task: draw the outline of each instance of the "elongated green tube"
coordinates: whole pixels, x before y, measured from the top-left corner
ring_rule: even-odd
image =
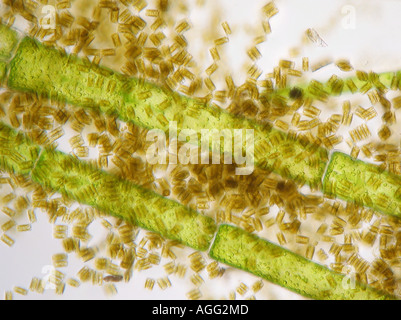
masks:
[[[393,174],[387,171],[382,170],[377,166],[356,160],[345,154],[336,151],[332,156],[323,181],[323,192],[329,195],[334,195],[346,201],[354,201],[360,205],[370,207],[380,212],[396,216],[401,218],[401,177]]]
[[[135,79],[125,77],[110,70],[89,64],[85,61],[45,47],[41,44],[29,38],[24,38],[10,64],[8,87],[18,90],[27,90],[58,99],[80,106],[92,108],[99,108],[104,113],[117,115],[121,119],[125,121],[131,121],[142,127],[160,129],[167,133],[171,122],[176,120],[179,133],[183,129],[190,129],[200,133],[202,129],[207,129],[211,128],[219,130],[250,129],[254,130],[254,136],[255,164],[264,169],[272,170],[279,174],[297,181],[315,186],[320,185],[322,176],[328,159],[326,150],[322,148],[289,137],[282,132],[267,125],[262,125],[244,118],[235,116],[225,111],[210,107],[193,99],[181,96],[151,84]]]
[[[292,138],[280,131],[228,113],[136,79],[130,79],[108,69],[89,64],[85,61],[48,48],[29,38],[25,38],[17,48],[18,36],[14,31],[0,25],[0,82],[8,75],[7,85],[15,90],[31,91],[87,108],[97,108],[106,113],[116,115],[126,121],[131,121],[143,127],[168,130],[169,121],[177,121],[180,129],[255,129],[255,162],[259,167],[275,171],[283,176],[315,186],[320,185],[328,158],[327,150],[303,141]],[[216,228],[213,221],[173,201],[164,198],[95,168],[66,154],[52,150],[42,149],[11,128],[0,122],[0,167],[8,171],[31,176],[33,180],[78,201],[98,208],[147,229],[158,232],[170,239],[175,239],[198,250],[207,250]],[[222,225],[217,234],[210,253],[214,259],[248,271],[308,297],[320,299],[388,299],[393,298],[356,282],[356,289],[346,289],[347,279],[343,276],[235,227]],[[342,191],[328,187],[345,178],[344,166],[336,162],[341,156],[334,155],[324,180],[324,192],[337,194],[347,200],[356,201],[353,196],[346,198]],[[321,85],[315,83],[303,88],[305,97],[311,96],[319,98],[338,93],[342,83],[334,82]],[[360,185],[357,178],[358,169],[372,170],[374,178],[380,174],[371,165],[347,163],[355,167],[353,183]],[[384,207],[376,204],[380,197],[371,202],[362,197],[360,203],[385,212],[395,208],[391,205]],[[388,86],[394,81],[394,74],[386,73],[371,81]],[[381,195],[389,190],[392,197],[397,197],[398,191],[393,186],[380,190]],[[274,93],[286,97],[290,96],[290,89],[284,89]],[[351,79],[359,90],[367,81]],[[399,180],[385,175],[388,184]],[[350,88],[344,81],[344,91],[354,91]],[[371,176],[365,178],[369,185]]]
[[[90,205],[146,229],[157,232],[168,238],[180,241],[184,244],[198,250],[205,250],[209,248],[216,231],[216,226],[213,220],[197,213],[188,208],[101,170],[93,168],[87,163],[58,151],[40,148],[21,133],[0,122],[0,168],[16,174],[30,176],[32,180],[81,203]],[[392,297],[358,283],[352,288],[345,277],[269,242],[261,239],[241,229],[227,225],[221,225],[217,233],[209,255],[216,260],[255,274],[307,297],[318,299],[391,299]]]
[[[395,299],[393,297],[378,291],[361,283],[355,282],[341,274],[336,273],[323,266],[319,265],[281,247],[262,239],[239,228],[228,225],[221,225],[217,233],[215,240],[209,253],[213,259],[254,274],[267,280],[307,297],[321,300],[325,299],[358,300],[382,300]]]
[[[2,82],[6,75],[7,69],[7,63],[2,61],[0,61],[0,84],[1,86]]]
[[[0,122],[0,167],[4,170],[22,175],[29,175],[34,167],[39,155],[41,148],[34,144],[21,133],[7,126]]]
[[[9,28],[4,25],[0,24],[0,60],[6,61],[10,59],[12,55],[15,50],[19,40],[19,37],[17,32]]]
[[[76,105],[86,107],[98,108],[103,112],[116,115],[123,120],[130,121],[147,128],[156,128],[168,132],[170,122],[177,121],[179,130],[190,129],[199,132],[203,129],[213,128],[219,130],[250,129],[254,130],[254,136],[255,164],[263,169],[271,170],[283,176],[315,187],[320,186],[328,159],[328,152],[319,146],[292,138],[282,132],[267,125],[262,125],[242,117],[238,117],[219,109],[213,108],[196,100],[185,97],[140,80],[123,76],[108,69],[96,66],[72,56],[66,55],[56,50],[47,48],[41,44],[29,38],[24,38],[9,66],[8,86],[14,89],[31,91],[54,98],[64,100]],[[315,92],[308,88],[307,92]]]
[[[258,167],[275,172],[287,178],[316,187],[321,187],[324,172],[328,162],[328,151],[312,143],[292,137],[268,125],[264,125],[245,118],[236,116],[223,110],[211,107],[194,99],[188,98],[138,79],[126,77],[111,70],[94,65],[88,62],[46,47],[31,38],[24,38],[19,45],[17,51],[15,47],[17,42],[15,33],[2,26],[0,30],[0,39],[6,39],[9,44],[4,46],[3,55],[8,57],[16,51],[8,66],[8,87],[18,90],[30,91],[66,101],[79,106],[99,109],[103,112],[116,115],[123,120],[130,121],[147,128],[156,128],[168,132],[170,122],[177,121],[178,130],[189,129],[197,131],[211,128],[219,130],[252,129],[254,133],[254,161]],[[354,91],[349,84],[351,80],[358,90],[366,85],[379,87],[392,86],[399,81],[400,73],[385,73],[377,75],[373,74],[366,75],[367,79],[351,78],[344,81],[340,79],[321,84],[312,81],[305,89],[305,94],[320,98],[338,92],[347,82],[350,91]],[[371,207],[384,206],[373,202],[381,200],[361,201],[348,196],[347,201],[357,201]],[[284,89],[274,94],[289,96],[289,89]],[[395,214],[391,207],[379,210],[388,214]],[[326,189],[331,194],[336,195],[336,189]]]
[[[19,39],[17,32],[1,24],[0,25],[0,85],[2,85],[4,79],[5,79],[7,72],[8,63],[12,56],[17,46]]]
[[[336,96],[347,93],[363,92],[364,93],[373,88],[377,88],[381,90],[387,88],[391,88],[394,90],[401,89],[401,71],[395,72],[386,72],[378,74],[374,73],[366,73],[362,74],[358,77],[352,77],[344,79],[338,78],[336,77],[324,83],[313,80],[308,84],[303,83],[296,86],[302,93],[304,98],[310,98],[325,101],[330,96]],[[287,87],[287,88],[277,90],[273,94],[285,97],[290,97],[292,88]]]
[[[42,149],[11,128],[0,122],[0,168],[17,174],[30,175],[32,180],[44,186],[61,193],[81,203],[90,205],[148,230],[155,231],[168,238],[180,241],[184,244],[198,250],[204,250],[208,249],[216,227],[213,219],[202,215],[174,201],[163,197],[149,190],[144,189],[130,182],[109,174],[71,156],[58,151]]]

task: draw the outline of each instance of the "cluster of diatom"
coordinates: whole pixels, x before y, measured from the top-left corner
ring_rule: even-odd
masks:
[[[392,126],[396,124],[396,110],[401,108],[398,73],[379,74],[357,70],[345,59],[314,61],[300,55],[301,48],[295,48],[268,73],[259,66],[261,48],[272,32],[271,25],[279,12],[279,6],[270,2],[261,7],[260,20],[251,45],[244,49],[248,56],[242,83],[226,68],[227,48],[237,28],[216,16],[210,16],[211,30],[203,30],[203,41],[209,55],[192,51],[190,10],[205,10],[206,1],[136,0],[63,1],[3,0],[2,23],[8,27],[24,25],[27,38],[21,40],[6,74],[0,76],[5,86],[0,93],[1,185],[1,239],[5,246],[16,247],[20,233],[33,230],[39,216],[46,215],[63,250],[49,257],[50,273],[34,275],[31,282],[4,289],[6,299],[45,292],[50,288],[60,295],[90,284],[102,287],[107,294],[117,294],[119,287],[141,274],[143,290],[167,292],[177,285],[188,287],[186,299],[264,299],[273,297],[268,280],[310,298],[352,299],[400,297],[399,275],[401,235],[399,182],[401,151],[392,141]],[[237,164],[150,164],[145,157],[151,143],[145,139],[150,129],[167,130],[171,120],[183,128],[252,128],[255,133],[255,169],[250,175],[236,175]],[[314,73],[330,65],[338,70],[325,82],[312,80]],[[301,46],[323,41],[314,29],[307,29]],[[231,283],[224,296],[215,294],[211,288],[218,282]],[[341,98],[342,93],[362,95],[369,107],[356,105],[350,96]],[[374,135],[368,122],[381,116],[382,125]],[[232,282],[231,272],[234,268],[243,269],[244,282],[241,275]],[[169,139],[167,149],[176,151],[181,142]],[[356,280],[356,289],[345,288],[347,276]],[[349,155],[331,152],[343,143]],[[70,259],[81,266],[74,274],[69,267]],[[336,105],[329,117],[324,116],[328,105]],[[43,8],[50,10],[44,17]],[[255,276],[245,276],[245,270]]]

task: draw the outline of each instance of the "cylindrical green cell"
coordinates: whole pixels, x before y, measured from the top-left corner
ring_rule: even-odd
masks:
[[[17,46],[19,39],[17,32],[5,26],[0,23],[0,85],[2,85],[7,73],[7,68],[8,62],[11,58]]]
[[[161,129],[168,134],[172,121],[177,122],[178,133],[183,129],[192,129],[200,135],[202,129],[229,130],[233,138],[235,129],[251,129],[254,133],[254,164],[264,169],[271,170],[285,177],[314,186],[319,186],[328,158],[326,150],[308,142],[290,138],[284,133],[267,125],[263,125],[207,105],[196,100],[185,97],[149,83],[133,78],[129,78],[105,68],[94,65],[73,56],[66,55],[56,50],[48,48],[29,38],[25,38],[20,45],[18,50],[10,65],[8,87],[18,90],[27,90],[65,101],[82,107],[97,108],[106,113],[117,115],[121,120],[133,122],[143,127]]]
[[[149,190],[144,189],[128,181],[94,168],[82,161],[58,151],[52,150],[43,150],[31,174],[33,180],[51,189],[59,192],[81,203],[87,204],[146,229],[157,232],[170,239],[177,240],[188,246],[200,250],[207,250],[216,228],[213,219],[200,214],[174,201],[163,197]]]
[[[252,129],[254,134],[254,164],[263,169],[270,170],[284,177],[316,187],[320,187],[326,165],[328,161],[328,151],[311,142],[288,135],[270,126],[228,113],[224,110],[207,105],[197,100],[182,96],[142,80],[126,77],[111,70],[94,65],[85,60],[48,48],[36,41],[29,38],[24,38],[9,66],[8,86],[13,89],[31,91],[87,108],[96,108],[106,113],[115,115],[125,121],[130,121],[147,128],[156,128],[168,132],[172,121],[177,122],[178,131],[185,129],[191,129],[199,133],[202,129],[229,130],[232,136],[235,129]],[[358,77],[343,80],[335,77],[322,84],[312,80],[308,85],[301,86],[305,97],[323,98],[340,92],[339,87],[349,91],[360,90],[368,90],[369,88],[396,87],[400,84],[400,73],[365,74],[361,73]],[[289,98],[291,88],[276,91],[270,94]],[[369,201],[362,202],[368,206]]]
[[[46,47],[30,38],[25,37],[11,63],[8,84],[12,89],[33,91],[54,98],[64,100],[79,106],[99,109],[103,112],[116,115],[124,121],[130,121],[147,128],[156,128],[168,133],[170,122],[177,121],[178,130],[191,129],[199,133],[203,129],[229,130],[240,129],[253,129],[255,137],[254,144],[255,155],[254,162],[259,167],[276,172],[284,177],[319,187],[328,158],[327,150],[307,141],[301,141],[288,136],[281,131],[245,118],[236,116],[221,109],[214,108],[197,100],[182,96],[142,80],[127,77],[108,69],[93,65],[88,62]],[[379,88],[388,87],[400,82],[400,74],[388,73],[377,74],[372,73],[347,79],[334,78],[323,84],[313,80],[307,85],[301,85],[304,97],[324,99],[331,95],[339,94],[343,91],[366,90],[375,87]],[[286,100],[291,94],[291,87],[270,93],[274,96],[281,96]]]
[[[0,61],[0,86],[5,78],[7,71],[7,63],[2,61]]]
[[[272,92],[272,95],[285,97],[289,97],[293,94],[302,94],[303,98],[317,99],[325,102],[329,96],[338,96],[344,93],[354,93],[359,92],[366,93],[371,89],[376,88],[381,91],[386,88],[390,88],[396,90],[401,88],[401,74],[400,70],[395,72],[386,72],[377,74],[372,72],[368,73],[360,72],[359,75],[343,79],[334,75],[327,82],[321,82],[313,80],[308,83],[296,84],[297,90],[292,92],[293,88],[288,87]]]
[[[12,55],[14,50],[18,44],[19,38],[18,33],[4,25],[0,24],[0,60],[1,60],[5,61],[10,59]]]
[[[285,249],[260,238],[245,231],[239,228],[228,225],[221,225],[219,229],[214,242],[210,251],[210,255],[213,259],[240,269],[247,271],[274,283],[307,297],[322,300],[322,299],[343,300],[353,299],[358,300],[381,300],[394,299],[394,297],[385,294],[363,284],[353,281],[341,274],[336,273],[321,265],[315,263]]]
[[[16,174],[25,175],[29,174],[33,168],[40,152],[40,148],[27,139],[22,133],[18,132],[1,122],[0,123],[0,164],[1,168],[8,171]]]
[[[0,122],[0,168],[21,175],[30,175],[32,180],[46,187],[63,194],[81,203],[90,205],[110,214],[121,218],[128,222],[135,224],[145,229],[157,232],[170,239],[177,240],[188,246],[198,250],[204,250],[208,249],[216,228],[214,220],[201,214],[172,200],[163,197],[149,190],[144,189],[128,181],[95,168],[86,163],[71,156],[55,150],[42,149],[20,133]]]
[[[383,213],[401,217],[401,177],[379,168],[378,166],[361,161],[339,152],[335,152],[332,156],[326,173],[323,182],[323,192],[329,195],[336,196],[347,201],[353,201],[362,206],[370,207]]]

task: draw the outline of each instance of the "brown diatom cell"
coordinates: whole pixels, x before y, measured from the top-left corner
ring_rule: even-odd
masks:
[[[232,49],[236,50],[238,30],[243,29],[232,16],[222,17],[218,2],[198,0],[191,4],[184,1],[147,0],[36,1],[4,1],[2,23],[20,28],[20,20],[30,23],[26,32],[39,42],[24,39],[9,67],[0,62],[0,76],[8,76],[6,85],[13,85],[14,66],[22,66],[19,86],[0,94],[0,117],[16,130],[1,135],[1,238],[6,247],[34,235],[37,222],[45,217],[51,223],[54,241],[60,241],[65,252],[52,254],[52,266],[66,271],[53,270],[41,279],[34,277],[28,290],[43,294],[50,282],[58,295],[73,290],[83,283],[104,287],[107,294],[117,294],[121,282],[137,279],[136,272],[145,272],[142,285],[147,289],[169,293],[176,280],[191,284],[184,294],[188,299],[215,298],[213,287],[219,277],[226,286],[226,298],[271,298],[269,285],[262,291],[263,281],[259,280],[252,285],[242,278],[231,286],[225,275],[237,277],[232,268],[228,272],[207,254],[216,243],[215,225],[234,224],[239,228],[219,244],[230,249],[220,251],[231,259],[239,258],[238,249],[247,248],[246,262],[237,261],[240,268],[253,271],[264,263],[271,263],[293,251],[309,260],[301,263],[308,268],[315,261],[327,264],[322,279],[314,278],[299,293],[307,295],[308,289],[319,286],[319,298],[350,297],[331,272],[357,272],[357,279],[391,293],[400,291],[395,271],[400,265],[397,253],[400,225],[367,208],[374,202],[395,213],[400,192],[396,187],[383,193],[380,180],[371,172],[401,175],[399,147],[394,141],[401,98],[396,95],[401,82],[398,72],[382,74],[364,70],[354,71],[348,59],[334,59],[336,74],[328,74],[332,60],[310,61],[303,46],[289,48],[289,57],[279,56],[275,65],[266,66],[265,44],[276,27],[276,16],[284,6],[271,0],[261,8],[262,16],[255,15],[251,25],[244,27],[250,42],[242,49],[246,62],[239,73],[230,63]],[[172,119],[182,128],[253,128],[257,139],[266,134],[269,138],[255,147],[259,169],[249,176],[236,175],[237,165],[150,165],[145,159],[147,148],[146,133],[153,128],[167,128]],[[347,177],[357,176],[367,181],[360,187],[339,178],[340,171],[333,170],[333,179],[323,187],[345,193],[359,192],[358,199],[336,200],[337,194],[319,194],[331,149],[344,147],[352,157],[376,162],[379,172],[370,168]],[[285,276],[292,267],[284,258],[278,283],[293,289],[304,283],[303,278],[308,273]],[[330,34],[317,25],[305,34],[317,46],[331,48]],[[45,28],[42,7],[55,6],[55,28]],[[212,8],[211,27],[200,28],[193,16]],[[36,148],[19,147],[21,136],[7,142],[17,130],[26,134]],[[8,300],[28,293],[22,284],[4,292]],[[179,240],[184,238],[204,250],[189,255]],[[68,265],[70,253],[75,253],[80,267],[78,274],[71,274]],[[57,158],[43,162],[52,151],[64,149],[61,171]],[[369,246],[374,259],[370,264],[359,247]],[[271,248],[271,259],[263,262],[263,247]],[[269,243],[255,240],[257,235],[270,236]],[[294,171],[309,177],[301,181],[295,180]],[[106,232],[104,239],[97,239],[97,227]],[[19,93],[29,82],[32,86],[28,93]],[[362,188],[380,190],[366,196]],[[35,63],[24,57],[24,50],[28,50]],[[311,176],[318,182],[307,187]],[[286,251],[272,245],[270,241],[280,244]],[[210,215],[215,221],[201,223]],[[17,163],[10,171],[9,160]],[[271,279],[271,275],[265,270],[264,278]],[[238,244],[239,235],[246,240]]]

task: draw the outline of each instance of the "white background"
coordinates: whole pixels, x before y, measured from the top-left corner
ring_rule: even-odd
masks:
[[[294,47],[301,47],[301,56],[308,56],[312,60],[330,57],[334,60],[341,58],[348,58],[356,69],[373,70],[377,72],[401,69],[401,20],[399,16],[401,9],[401,1],[380,0],[372,1],[285,0],[275,1],[280,13],[271,20],[272,33],[265,43],[258,47],[263,56],[258,64],[267,74],[283,58],[290,58],[289,50]],[[201,50],[202,42],[197,40],[197,34],[201,34],[205,28],[222,28],[218,26],[208,25],[208,18],[215,9],[221,16],[221,21],[227,20],[234,30],[227,49],[224,65],[233,72],[235,78],[238,84],[246,78],[243,64],[246,59],[246,49],[250,46],[255,35],[252,31],[259,26],[261,8],[266,2],[251,0],[208,0],[209,9],[191,11],[192,30],[187,35],[193,55]],[[14,232],[8,233],[17,241],[11,249],[0,243],[0,292],[11,289],[16,285],[28,288],[32,276],[41,277],[46,276],[46,266],[51,264],[51,255],[63,251],[59,241],[52,239],[52,226],[48,223],[45,215],[38,214],[38,223],[34,224],[31,232],[18,234]],[[192,288],[188,279],[182,280],[171,276],[172,287],[162,292],[156,285],[152,292],[143,288],[146,277],[151,277],[156,279],[165,275],[161,266],[141,273],[134,273],[133,280],[127,284],[117,284],[119,294],[112,298],[127,299],[186,299],[185,294]],[[228,292],[235,289],[242,280],[250,286],[257,278],[240,271],[229,269],[222,279],[207,282],[202,288],[203,298],[219,299],[228,296]],[[46,290],[43,296],[30,293],[26,299],[102,299],[106,297],[102,288],[89,285],[83,285],[78,289],[67,287],[63,297],[56,296],[52,290]],[[260,299],[298,299],[302,297],[266,283],[263,291],[256,296]],[[303,33],[309,28],[314,28],[327,43],[325,48],[312,43],[302,46]],[[70,254],[68,268],[62,271],[73,277],[83,265]],[[102,238],[101,227],[96,223],[91,226],[90,232],[94,235],[93,243],[101,243]],[[355,16],[355,20],[349,21],[350,16],[343,12],[347,8],[351,8]],[[328,68],[315,75],[324,79],[332,69]],[[204,59],[205,67],[211,60],[205,47]],[[191,250],[181,250],[183,256]],[[0,194],[4,195],[7,191],[2,188]],[[294,59],[298,63],[296,67],[300,68],[299,59]],[[396,140],[400,136],[396,132]],[[13,295],[19,299],[24,297]]]

